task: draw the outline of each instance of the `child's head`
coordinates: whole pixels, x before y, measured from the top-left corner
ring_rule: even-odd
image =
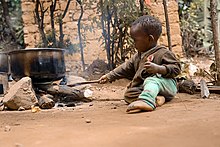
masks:
[[[156,46],[158,40],[162,32],[162,26],[160,21],[152,16],[148,15],[145,15],[140,17],[135,21],[133,22],[131,28],[130,33],[132,38],[134,39],[135,45],[138,51],[142,52],[146,51],[155,46]]]

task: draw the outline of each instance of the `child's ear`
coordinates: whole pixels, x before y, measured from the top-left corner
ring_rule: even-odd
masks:
[[[154,40],[154,36],[153,35],[149,35],[149,40],[153,42]]]

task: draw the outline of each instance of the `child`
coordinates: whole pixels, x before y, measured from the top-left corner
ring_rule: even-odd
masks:
[[[131,80],[124,95],[124,99],[129,104],[127,108],[127,112],[140,111],[150,111],[154,110],[157,106],[161,105],[166,101],[170,101],[174,97],[177,92],[177,87],[176,82],[174,78],[180,73],[180,65],[174,54],[163,46],[158,46],[157,42],[162,32],[162,26],[159,20],[149,15],[145,15],[140,17],[135,21],[133,23],[130,30],[130,34],[134,41],[136,48],[138,52],[126,62],[116,68],[112,71],[105,75],[100,78],[100,83],[102,84],[107,82],[111,82],[121,78],[126,78]],[[156,97],[161,94],[164,97]]]

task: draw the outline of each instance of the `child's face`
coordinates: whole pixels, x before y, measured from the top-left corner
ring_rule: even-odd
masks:
[[[150,36],[149,36],[144,32],[143,31],[140,27],[136,26],[132,26],[134,27],[131,27],[130,33],[132,38],[134,41],[136,49],[140,52],[144,52],[150,49],[151,44],[152,42]]]

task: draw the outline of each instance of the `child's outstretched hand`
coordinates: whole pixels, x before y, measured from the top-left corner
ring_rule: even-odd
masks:
[[[104,75],[99,79],[99,83],[102,84],[109,82],[109,80],[106,75]]]

